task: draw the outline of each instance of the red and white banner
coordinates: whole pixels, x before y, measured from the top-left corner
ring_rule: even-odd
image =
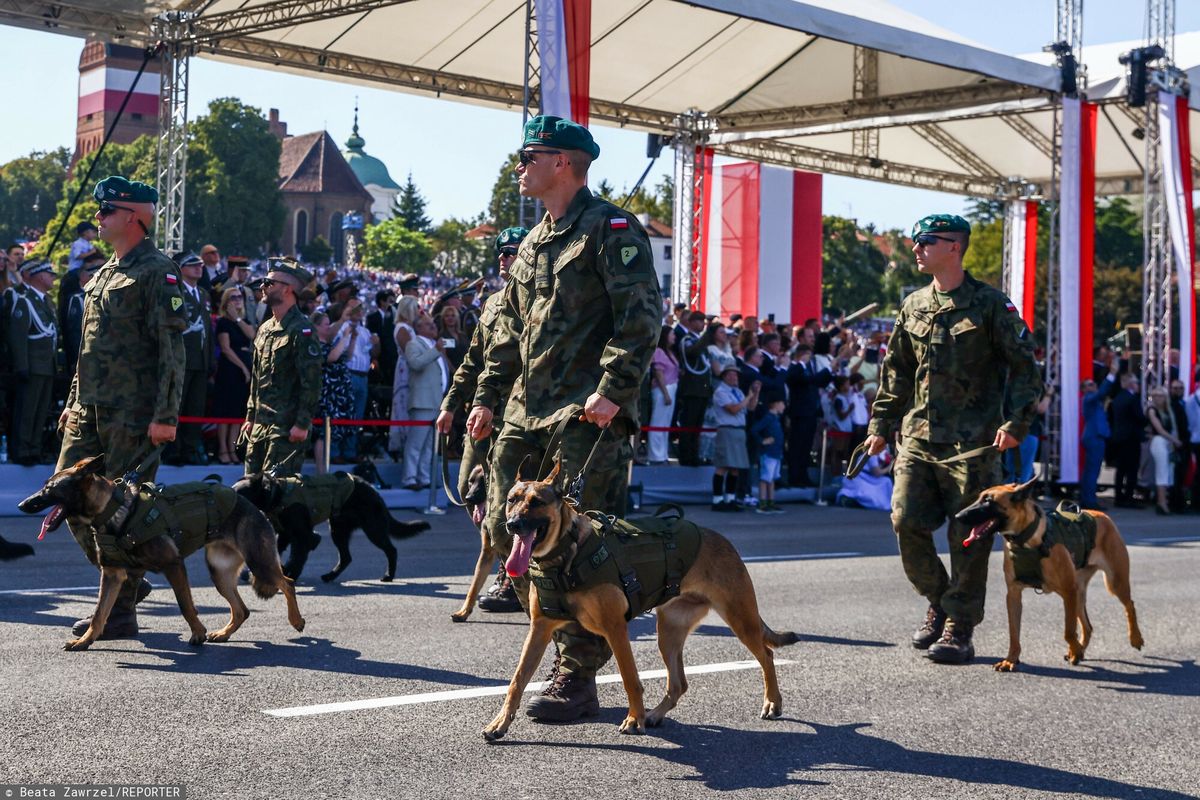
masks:
[[[1030,329],[1034,328],[1036,277],[1036,259],[1038,220],[1038,202],[1014,199],[1007,204],[1005,224],[1009,231],[1009,251],[1007,258],[1011,268],[1007,290],[1009,297]]]
[[[82,73],[79,79],[78,118],[108,110],[114,112],[119,108],[127,93],[133,85],[137,70],[106,67],[102,65]],[[160,76],[147,70],[134,88],[125,114],[138,114],[157,119],[159,106]]]
[[[1081,381],[1092,376],[1093,285],[1095,213],[1095,159],[1097,106],[1072,98],[1063,98],[1060,204],[1060,269],[1059,314],[1061,400],[1060,470],[1059,481],[1066,483],[1078,482],[1080,470],[1080,396],[1077,390]]]
[[[821,315],[822,235],[821,205],[822,175],[747,162],[719,165],[711,171],[705,192],[703,223],[705,248],[701,256],[700,309],[727,319],[730,314],[754,315],[766,320],[773,313],[777,321],[798,324]]]
[[[1192,390],[1195,361],[1195,291],[1193,281],[1193,266],[1195,262],[1194,213],[1191,201],[1193,188],[1187,96],[1172,97],[1163,94],[1158,105],[1164,197],[1177,280],[1179,332],[1179,376],[1189,394]]]
[[[541,114],[564,117],[587,127],[589,118],[591,0],[536,0],[536,16],[538,31],[538,46],[541,101]]]

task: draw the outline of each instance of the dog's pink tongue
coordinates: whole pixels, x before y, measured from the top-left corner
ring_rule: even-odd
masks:
[[[47,533],[56,529],[61,522],[63,515],[63,510],[61,505],[56,505],[47,513],[42,522],[40,531],[37,538],[40,542]]]
[[[532,553],[534,534],[530,533],[526,536],[516,536],[513,540],[513,547],[505,566],[507,574],[511,577],[518,577],[527,573]]]
[[[970,532],[967,538],[963,540],[963,546],[968,547],[974,542],[980,539],[987,532],[992,521],[988,520],[973,527]]]
[[[482,524],[485,514],[485,509],[482,503],[471,508],[470,515],[471,519],[476,526]]]

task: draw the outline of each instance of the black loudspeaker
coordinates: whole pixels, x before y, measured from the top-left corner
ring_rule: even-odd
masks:
[[[646,152],[647,158],[657,158],[661,153],[666,141],[666,137],[661,134],[649,133],[647,139]]]

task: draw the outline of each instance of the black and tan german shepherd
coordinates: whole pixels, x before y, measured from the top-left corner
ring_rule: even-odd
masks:
[[[764,683],[764,697],[760,714],[763,719],[777,719],[783,711],[772,651],[799,641],[795,632],[775,633],[760,617],[755,591],[746,566],[729,540],[716,532],[702,527],[697,557],[683,577],[678,595],[656,608],[658,644],[668,672],[666,695],[648,715],[643,704],[643,689],[629,641],[626,618],[629,602],[620,585],[607,583],[589,584],[565,593],[567,606],[575,619],[590,632],[604,637],[613,651],[629,702],[629,710],[619,729],[623,733],[643,733],[645,728],[659,726],[687,689],[682,652],[687,635],[714,609],[761,664]],[[577,544],[594,533],[590,520],[564,501],[564,487],[558,485],[561,461],[544,481],[523,480],[520,472],[506,499],[507,528],[515,537],[506,568],[513,577],[527,573],[530,562],[553,552],[564,537],[575,537]],[[543,615],[534,584],[529,589],[530,627],[519,662],[500,711],[482,732],[489,742],[503,737],[514,719],[525,688],[540,663],[554,631],[571,621]]]
[[[1114,522],[1103,512],[1085,510],[1095,521],[1095,543],[1082,568],[1078,570],[1071,555],[1062,543],[1042,549],[1048,521],[1046,513],[1039,508],[1033,497],[1033,489],[1039,477],[1026,483],[997,485],[981,492],[977,501],[956,514],[956,519],[972,528],[965,545],[994,532],[1000,532],[1005,548],[1004,571],[1007,588],[1007,606],[1010,640],[1008,655],[994,666],[996,671],[1009,672],[1017,670],[1021,651],[1020,638],[1023,590],[1030,587],[1018,580],[1014,566],[1014,552],[1022,547],[1041,552],[1041,588],[1047,593],[1053,592],[1063,599],[1065,618],[1064,636],[1068,649],[1064,659],[1073,665],[1083,659],[1093,631],[1086,604],[1088,583],[1098,570],[1103,571],[1107,588],[1122,604],[1126,612],[1130,645],[1140,651],[1144,643],[1130,589],[1130,563],[1127,548]],[[1082,640],[1078,635],[1079,624],[1082,628]]]
[[[275,545],[275,535],[266,517],[243,498],[233,497],[232,509],[214,531],[206,531],[204,546],[206,562],[216,590],[230,603],[230,622],[217,631],[207,632],[197,614],[183,560],[190,553],[181,553],[170,535],[157,536],[131,548],[129,554],[146,569],[163,574],[173,588],[179,607],[191,630],[190,645],[226,641],[247,619],[249,611],[237,591],[238,574],[244,562],[253,572],[252,586],[257,595],[265,600],[282,591],[286,600],[289,623],[299,632],[306,624],[300,613],[291,581],[284,576]],[[42,524],[42,534],[55,530],[66,520],[74,528],[89,526],[115,499],[132,512],[135,499],[134,489],[103,477],[104,455],[85,459],[51,476],[40,491],[17,504],[21,511],[32,514],[50,508]],[[90,627],[81,637],[65,644],[67,650],[85,650],[102,634],[128,568],[107,564],[105,555],[98,549],[87,556],[101,569],[99,597]],[[117,513],[104,525],[116,527],[110,532],[117,536],[130,515]],[[227,487],[214,486],[212,492],[231,492]],[[207,518],[194,521],[207,529]]]
[[[425,520],[399,521],[392,517],[383,499],[370,483],[357,476],[337,471],[336,476],[354,485],[344,505],[332,509],[328,520],[314,517],[313,510],[300,503],[287,503],[282,480],[266,473],[257,473],[245,476],[233,485],[232,489],[263,512],[279,520],[277,532],[279,552],[291,547],[284,573],[294,580],[298,579],[310,553],[320,541],[314,530],[315,525],[329,521],[332,540],[339,555],[338,564],[320,577],[325,582],[334,581],[352,562],[348,541],[355,530],[362,529],[369,540],[386,555],[387,570],[380,580],[388,583],[394,579],[398,553],[391,540],[411,537],[431,528]]]

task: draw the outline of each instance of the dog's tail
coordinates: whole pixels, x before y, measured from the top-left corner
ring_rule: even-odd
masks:
[[[763,625],[764,639],[768,647],[773,650],[796,643],[800,640],[796,633],[789,631],[778,633],[774,631],[764,622]]]
[[[402,539],[414,536],[431,528],[429,522],[423,520],[401,521],[397,520],[388,513],[388,534],[391,539]]]

